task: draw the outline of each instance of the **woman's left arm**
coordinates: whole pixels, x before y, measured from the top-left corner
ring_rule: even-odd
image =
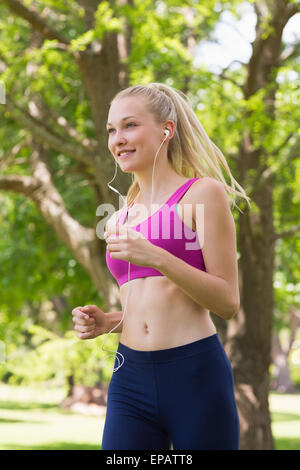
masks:
[[[236,246],[236,233],[234,220],[230,208],[226,191],[222,183],[210,177],[205,177],[193,190],[193,210],[198,238],[201,246],[206,268],[206,272],[192,266],[165,250],[157,247],[160,251],[155,259],[155,266],[153,266],[177,285],[189,296],[200,305],[226,320],[231,319],[239,311],[240,301],[238,279],[238,268]]]

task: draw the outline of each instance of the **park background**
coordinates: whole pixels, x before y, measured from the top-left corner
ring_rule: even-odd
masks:
[[[185,92],[209,136],[223,152],[234,176],[251,198],[251,211],[241,199],[239,205],[243,212],[233,209],[237,232],[241,303],[239,314],[228,322],[210,313],[233,367],[241,428],[241,449],[300,449],[300,331],[299,204],[300,200],[299,67],[300,2],[284,0],[220,1],[79,0],[19,1],[1,0],[0,6],[0,370],[0,449],[100,449],[106,406],[106,392],[112,374],[113,358],[101,349],[104,337],[86,341],[79,340],[73,329],[71,310],[80,305],[95,304],[105,311],[120,310],[117,285],[105,265],[105,242],[96,236],[96,227],[101,219],[95,212],[100,203],[110,203],[119,210],[120,197],[106,186],[114,174],[114,162],[108,150],[105,125],[110,101],[119,90],[131,85],[161,81]],[[113,185],[125,196],[132,179],[119,170]],[[116,352],[119,335],[112,333],[104,346]]]

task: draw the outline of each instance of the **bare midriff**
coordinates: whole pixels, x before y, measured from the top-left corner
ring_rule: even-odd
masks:
[[[156,350],[172,348],[190,343],[212,335],[216,333],[216,329],[210,315],[209,310],[198,304],[173,282],[165,276],[151,276],[143,278],[137,278],[123,284],[120,288],[120,297],[123,313],[129,288],[130,289],[120,339],[121,343],[133,349],[140,350]],[[191,209],[192,205],[191,191],[187,191],[177,205],[178,215],[190,229],[196,230],[194,215]],[[142,217],[131,218],[129,214],[129,218],[123,225],[133,227],[143,221]],[[190,204],[185,211],[184,204]]]

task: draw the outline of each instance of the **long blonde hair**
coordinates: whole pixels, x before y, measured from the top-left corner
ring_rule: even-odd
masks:
[[[122,90],[116,94],[112,101],[127,97],[145,98],[147,108],[152,114],[156,122],[160,124],[168,120],[172,120],[175,125],[175,132],[173,138],[169,141],[167,153],[168,160],[173,169],[180,175],[189,178],[208,176],[214,178],[223,184],[228,194],[231,205],[235,206],[240,210],[235,201],[237,196],[244,198],[247,202],[250,208],[250,199],[242,188],[232,175],[226,160],[222,152],[209,138],[194,111],[188,97],[183,92],[165,84],[153,82],[147,85],[135,85]],[[133,181],[128,190],[126,198],[126,205],[129,206],[137,196],[140,190],[138,182],[134,176]],[[227,184],[223,175],[221,166],[230,178],[231,185]]]

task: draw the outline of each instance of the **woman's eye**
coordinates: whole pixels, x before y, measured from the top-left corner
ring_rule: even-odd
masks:
[[[131,122],[132,123],[127,123],[126,126],[128,126],[132,124],[134,126],[136,126],[135,123]],[[108,134],[110,134],[112,130],[113,130],[115,129],[111,128],[109,129],[108,130]]]

